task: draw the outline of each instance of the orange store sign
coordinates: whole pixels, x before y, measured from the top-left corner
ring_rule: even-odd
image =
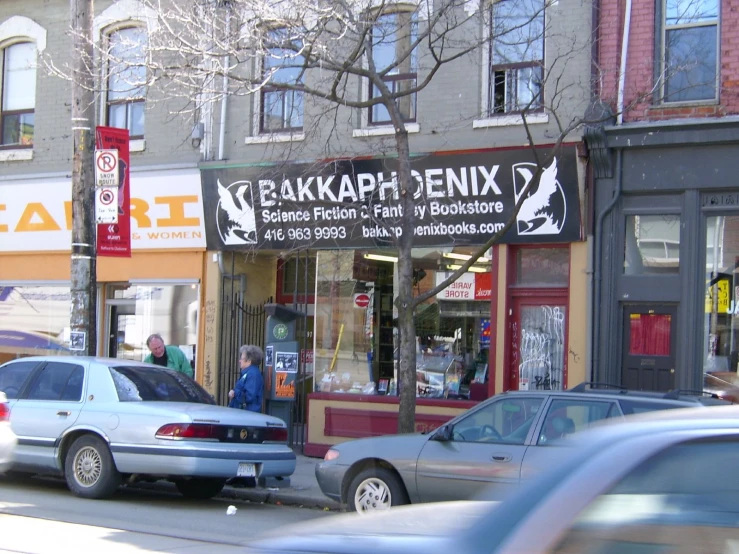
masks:
[[[205,236],[201,185],[199,171],[181,171],[176,172],[163,172],[133,173],[131,177],[131,194],[130,207],[132,248],[136,250],[153,249],[205,248]],[[20,182],[0,185],[0,252],[70,251],[72,222],[71,181]]]

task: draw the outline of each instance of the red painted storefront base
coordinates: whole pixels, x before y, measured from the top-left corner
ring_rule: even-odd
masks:
[[[398,397],[388,396],[353,395],[330,393],[313,393],[308,395],[308,409],[310,414],[312,400],[335,401],[343,403],[342,407],[324,406],[323,411],[323,435],[327,437],[341,437],[347,440],[397,433],[398,415],[396,411],[384,411],[373,409],[373,405],[399,404]],[[422,413],[416,412],[415,423],[416,432],[427,432],[439,427],[455,416],[450,414],[433,414],[424,409]],[[465,410],[475,406],[477,402],[458,400],[431,400],[418,398],[417,407],[455,408]],[[322,458],[331,445],[314,443],[309,440],[304,446],[304,455]],[[353,403],[350,407],[345,406],[347,402]]]

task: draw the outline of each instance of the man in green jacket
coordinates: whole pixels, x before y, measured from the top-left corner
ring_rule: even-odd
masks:
[[[153,334],[148,337],[146,343],[151,353],[144,359],[144,362],[162,366],[185,374],[190,377],[194,377],[194,372],[190,364],[183,351],[176,346],[165,346],[163,339],[159,334]]]

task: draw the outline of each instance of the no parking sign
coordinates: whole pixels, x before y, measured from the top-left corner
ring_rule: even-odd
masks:
[[[95,191],[95,203],[96,223],[118,223],[118,188],[98,187]]]

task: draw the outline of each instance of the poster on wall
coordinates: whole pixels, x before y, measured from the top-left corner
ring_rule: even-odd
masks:
[[[214,250],[254,248],[267,249],[288,249],[309,244],[314,248],[378,248],[391,246],[399,232],[404,213],[398,203],[397,161],[394,157],[357,160],[336,160],[314,164],[279,163],[249,167],[208,169],[202,171],[207,247]],[[441,246],[452,240],[459,245],[475,245],[483,243],[495,232],[502,230],[512,215],[516,202],[523,198],[521,208],[514,223],[501,239],[503,243],[569,242],[581,240],[581,227],[576,148],[568,145],[555,153],[540,148],[536,155],[528,148],[422,155],[414,156],[412,163],[415,209],[414,245],[419,246]],[[538,171],[536,157],[550,161]]]

